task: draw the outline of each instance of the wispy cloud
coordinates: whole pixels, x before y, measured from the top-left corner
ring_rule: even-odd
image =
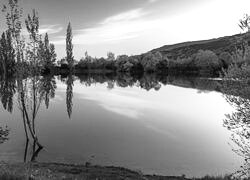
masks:
[[[39,29],[39,33],[42,34],[48,33],[49,34],[53,34],[60,33],[63,29],[63,27],[57,24],[53,25],[41,25]],[[29,34],[25,28],[22,32],[23,35],[25,36],[29,35]]]
[[[148,13],[144,12],[142,8],[137,8],[139,9],[135,9],[125,12],[109,17],[102,22],[101,24],[109,24],[117,22],[126,21],[130,21],[138,19],[143,16],[147,14]]]
[[[110,17],[106,18],[95,27],[78,30],[75,31],[74,40],[73,38],[74,44],[92,44],[109,43],[113,43],[118,41],[131,39],[140,36],[144,32],[152,28],[157,24],[159,24],[159,20],[149,20],[145,17],[150,13],[146,11],[141,8],[136,9],[130,10]],[[55,44],[64,44],[64,39],[60,40],[54,41]]]
[[[159,0],[148,0],[149,3],[154,3],[155,2]]]
[[[40,33],[43,34],[47,33],[50,34],[55,34],[61,32],[63,29],[63,27],[59,25],[42,25],[39,30]]]

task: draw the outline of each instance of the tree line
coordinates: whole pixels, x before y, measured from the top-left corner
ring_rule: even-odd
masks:
[[[222,69],[235,69],[235,67],[244,67],[243,64],[248,61],[250,53],[248,42],[246,42],[246,38],[239,39],[241,47],[237,44],[234,52],[221,52],[220,54],[216,54],[212,51],[208,50],[201,50],[189,57],[184,58],[170,59],[165,55],[160,52],[150,52],[135,56],[121,55],[116,57],[114,53],[108,52],[106,58],[101,58],[91,57],[86,51],[84,57],[79,60],[75,60],[73,54],[73,36],[71,24],[69,22],[66,33],[66,57],[57,61],[57,57],[54,44],[50,43],[48,34],[43,35],[39,33],[39,26],[40,28],[38,12],[34,10],[26,16],[24,23],[22,21],[23,11],[19,4],[19,0],[7,0],[7,4],[3,5],[2,11],[5,17],[7,29],[0,37],[0,70],[1,74],[6,76],[16,74],[35,74],[64,73],[70,74],[74,73],[91,72],[102,72],[106,71],[132,73],[132,74],[140,72],[155,72],[164,73],[175,72],[185,74],[185,73],[208,74],[219,74]],[[244,31],[246,28],[249,33],[249,16],[245,16],[240,22],[240,26]],[[26,40],[22,33],[23,25],[30,36]]]
[[[48,34],[43,35],[39,33],[39,25],[40,27],[38,12],[34,10],[26,16],[24,23],[22,21],[23,11],[19,4],[19,0],[8,0],[6,4],[3,5],[2,10],[3,14],[5,17],[7,28],[7,30],[3,32],[0,38],[0,70],[2,75],[8,76],[12,75],[16,73],[21,74],[38,74],[42,72],[50,72],[55,65],[57,56],[55,50],[54,44],[50,43]],[[28,39],[23,35],[23,30],[28,32]],[[25,25],[25,30],[23,28]]]

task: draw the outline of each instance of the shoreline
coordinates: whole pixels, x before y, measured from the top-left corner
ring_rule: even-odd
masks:
[[[144,174],[140,171],[136,171],[121,167],[92,165],[86,161],[86,165],[81,165],[58,163],[41,163],[37,162],[21,163],[10,163],[0,162],[0,180],[228,180],[233,178],[229,175],[215,177],[211,176],[206,176],[199,178],[186,178],[185,175],[179,176],[167,176],[159,175],[151,174],[153,175]]]
[[[190,180],[184,176],[171,176],[151,175],[147,175],[140,172],[121,167],[107,166],[91,165],[89,162],[84,165],[79,165],[59,163],[40,163],[36,162],[24,163],[10,163],[0,162],[0,179],[3,180],[34,180],[39,179],[43,180],[48,179],[59,180],[63,179],[86,180],[118,180],[118,179],[123,180],[183,180]]]

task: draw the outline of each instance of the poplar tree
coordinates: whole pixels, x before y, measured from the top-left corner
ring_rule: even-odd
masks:
[[[66,59],[68,63],[68,65],[70,69],[70,71],[72,71],[74,59],[73,54],[73,49],[72,38],[73,40],[72,31],[71,24],[69,23],[67,28],[66,43],[66,55],[67,53]]]
[[[5,14],[7,27],[8,27],[8,30],[11,35],[12,41],[12,45],[15,50],[15,58],[17,63],[19,63],[24,60],[23,55],[23,51],[24,43],[21,38],[21,34],[22,24],[21,20],[23,13],[22,7],[21,9],[19,6],[19,1],[17,0],[8,0],[8,5],[4,5],[2,10]]]
[[[41,44],[39,50],[41,53],[39,54],[44,54],[41,57],[42,62],[43,66],[43,68],[45,71],[50,70],[51,72],[52,67],[55,65],[56,57],[57,56],[55,50],[55,46],[49,42],[49,38],[47,32],[45,35],[44,42],[41,41],[40,44]]]
[[[31,64],[35,70],[36,71],[37,71],[39,67],[39,63],[38,52],[40,44],[41,39],[39,33],[39,19],[38,14],[34,9],[32,12],[32,15],[28,14],[28,16],[26,20],[25,21],[26,26],[27,30],[29,33],[30,39],[29,48],[27,52],[27,54]]]

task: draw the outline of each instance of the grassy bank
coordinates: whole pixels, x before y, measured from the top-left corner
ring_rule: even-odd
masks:
[[[3,180],[45,180],[50,179],[57,180],[68,179],[90,180],[120,180],[124,179],[129,180],[184,180],[184,177],[167,177],[152,175],[143,175],[142,173],[123,168],[119,167],[112,167],[92,166],[88,164],[84,165],[74,165],[51,163],[42,163],[12,164],[0,163],[0,179]]]
[[[140,172],[138,172],[123,168],[119,167],[113,167],[93,166],[88,164],[84,165],[75,165],[52,163],[32,163],[22,164],[24,163],[16,164],[12,164],[0,163],[0,179],[3,180],[61,180],[65,179],[70,180],[189,180],[183,176],[167,176],[149,175],[145,175]],[[193,180],[229,180],[230,178],[226,176],[224,177],[213,177],[208,176],[201,178],[190,178]]]

